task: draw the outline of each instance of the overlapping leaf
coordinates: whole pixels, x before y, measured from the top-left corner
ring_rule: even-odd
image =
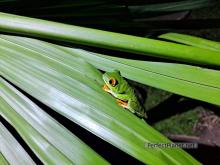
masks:
[[[97,80],[91,76],[94,72],[94,68],[90,66],[87,70],[87,72],[82,72],[79,70],[86,70],[86,65],[78,65],[80,62],[79,57],[75,57],[66,50],[57,46],[31,39],[16,38],[5,36],[1,36],[0,45],[1,54],[0,59],[0,74],[39,100],[52,108],[61,114],[103,139],[145,163],[152,164],[199,164],[196,160],[182,150],[177,148],[149,148],[145,147],[145,143],[170,143],[170,141],[152,128],[146,123],[127,111],[125,111],[120,107],[115,104],[115,100],[101,89],[100,83],[97,83]]]
[[[27,38],[15,37],[6,36],[2,35],[1,38],[19,45],[23,45],[32,49],[36,51],[42,51],[47,50],[47,56],[55,58],[52,60],[62,60],[62,62],[76,68],[75,70],[79,71],[83,74],[88,74],[86,75],[100,84],[104,83],[101,79],[100,73],[93,69],[89,70],[93,67],[89,64],[82,61],[79,57],[83,58],[91,63],[101,70],[110,71],[114,69],[119,69],[123,76],[141,83],[152,86],[162,89],[185,96],[208,102],[215,104],[220,104],[220,100],[217,98],[220,98],[220,76],[219,78],[220,71],[211,69],[207,69],[203,68],[180,64],[157,62],[144,61],[136,60],[132,60],[114,57],[93,53],[86,51],[78,49],[63,47],[54,51],[54,49],[50,49],[51,44],[44,42],[45,47],[42,47],[42,42],[37,40],[32,40]],[[64,51],[76,57],[73,63],[70,56],[65,56],[59,55],[55,52],[60,52]],[[86,67],[81,67],[82,64]],[[32,42],[34,44],[32,47]]]
[[[8,14],[0,13],[0,31],[27,35],[31,36],[35,36],[43,38],[47,38],[66,42],[75,43],[97,47],[107,48],[108,49],[119,50],[132,53],[157,57],[176,60],[179,61],[186,61],[189,63],[193,63],[205,65],[216,66],[220,66],[220,59],[219,52],[209,50],[190,46],[157,40],[140,37],[110,32],[93,29],[70,25],[59,23],[43,20],[31,18]]]
[[[1,78],[0,79],[0,115],[6,119],[17,131],[34,152],[44,164],[108,164],[107,162],[75,136],[72,134],[38,107],[32,102]],[[18,158],[23,155],[19,151],[19,147],[17,151],[12,148],[14,152],[18,152],[20,153],[12,154],[6,153],[7,159],[12,161],[12,163],[19,162],[17,161],[11,160],[14,156]],[[23,160],[23,164],[33,164],[30,160],[25,162],[25,154],[20,160],[20,164]],[[1,148],[1,152],[4,152],[4,142],[6,143],[11,139],[7,139],[5,134],[3,138],[3,148]],[[8,144],[11,148],[13,145],[12,143]]]
[[[161,38],[177,42],[189,45],[196,47],[202,48],[210,50],[212,50],[220,52],[220,42],[213,41],[206,39],[205,39],[198,37],[193,36],[184,34],[172,33],[166,33],[159,36],[159,38]]]
[[[0,151],[0,161],[1,165],[9,165],[8,161],[6,159],[2,153]]]
[[[0,147],[0,163],[1,165],[10,164],[12,165],[17,164],[24,164],[33,165],[35,164],[28,154],[26,152],[22,147],[10,133],[0,121],[0,142],[1,140]],[[1,105],[0,107],[2,108]]]
[[[171,63],[155,62],[132,60],[114,57],[99,54],[77,49],[63,48],[66,50],[76,56],[81,57],[88,61],[98,68],[102,70],[111,71],[109,70],[117,69],[121,71],[123,76],[124,76],[135,81],[162,89],[178,94],[189,97],[208,102],[219,105],[220,103],[220,71],[187,65]]]

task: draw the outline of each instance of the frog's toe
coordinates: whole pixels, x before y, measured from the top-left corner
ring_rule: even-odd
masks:
[[[110,90],[108,86],[106,85],[105,84],[102,88],[104,91],[109,92]]]
[[[118,99],[117,98],[117,103],[119,106],[123,106],[122,107],[127,109],[128,107],[128,103],[122,100]]]

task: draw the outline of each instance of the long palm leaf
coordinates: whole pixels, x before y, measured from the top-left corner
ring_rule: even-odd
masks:
[[[213,41],[206,39],[202,38],[189,35],[184,34],[172,33],[166,33],[159,36],[159,38],[161,38],[177,42],[189,45],[196,47],[207,49],[220,52],[220,42]]]
[[[10,133],[4,125],[0,122],[0,137],[1,141],[0,146],[0,153],[1,151],[0,158],[0,163],[1,165],[10,164],[12,165],[16,163],[19,164],[26,164],[33,165],[35,164],[28,154]]]
[[[124,51],[126,52],[130,52],[142,55],[154,56],[156,57],[172,59],[182,61],[186,61],[192,63],[197,63],[205,65],[218,66],[220,65],[220,59],[219,52],[209,50],[195,47],[178,44],[162,41],[140,37],[138,37],[122,34],[81,27],[70,25],[63,24],[54,22],[31,18],[8,14],[0,13],[0,31],[14,33],[23,34],[31,36],[35,36],[43,38],[46,38],[68,42],[104,48]]]
[[[144,61],[136,60],[131,60],[93,53],[83,50],[65,47],[58,47],[54,52],[54,45],[36,40],[22,37],[18,37],[1,35],[0,37],[2,46],[5,46],[5,44],[18,45],[27,47],[35,51],[45,53],[45,49],[50,53],[47,53],[48,58],[52,57],[58,61],[62,59],[62,62],[67,64],[72,67],[77,67],[78,71],[81,71],[81,73],[86,74],[93,67],[88,64],[81,61],[77,63],[80,57],[88,61],[101,70],[110,71],[113,69],[117,69],[121,71],[122,75],[128,78],[139,82],[148,85],[156,87],[162,89],[185,96],[208,102],[215,104],[220,104],[219,97],[220,99],[220,79],[219,75],[220,73],[218,70],[208,69],[186,65],[180,64],[157,62]],[[102,85],[103,83],[100,77],[100,72],[93,70],[92,74],[87,75],[92,79]],[[76,58],[75,62],[71,62],[71,57],[67,56],[57,55],[56,51],[63,53],[62,51],[69,53]],[[86,69],[82,69],[81,65],[84,65]],[[51,47],[52,45],[53,49],[47,49]]]
[[[31,45],[21,45],[5,39],[1,39],[0,71],[1,75],[56,111],[98,136],[141,161],[150,164],[200,164],[183,150],[176,148],[150,148],[144,147],[146,143],[171,143],[168,139],[156,131],[146,123],[127,111],[116,105],[115,100],[101,89],[100,83],[97,83],[97,78],[92,78],[90,74],[94,74],[93,68],[88,69],[87,66],[75,64],[80,62],[79,57],[75,57],[65,51],[59,47],[51,44],[46,44],[40,41],[32,42]],[[81,71],[87,68],[87,72],[82,73]],[[66,61],[67,58],[69,62]]]
[[[0,115],[6,119],[17,131],[34,152],[44,164],[86,164],[109,164],[90,148],[86,145],[79,139],[58,123],[47,114],[38,107],[26,97],[19,92],[5,81],[0,77]],[[13,154],[4,154],[10,158],[6,160],[11,160],[11,156],[16,155],[18,160],[19,154],[21,157],[22,152],[16,151],[20,153]],[[25,155],[19,160],[26,164],[31,164],[29,159],[29,163],[24,161],[25,159]],[[3,143],[9,141],[4,136]],[[4,148],[1,148],[1,152],[5,151]],[[12,160],[12,163],[19,162]],[[10,144],[12,148],[12,143],[10,143]]]

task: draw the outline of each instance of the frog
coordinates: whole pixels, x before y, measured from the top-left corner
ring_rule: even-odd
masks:
[[[116,98],[116,102],[117,104],[125,109],[129,110],[131,113],[135,114],[139,117],[143,119],[147,119],[147,116],[146,111],[138,99],[135,93],[135,91],[133,87],[129,85],[129,84],[126,79],[122,77],[120,71],[118,70],[114,70],[111,72],[105,72],[102,77],[104,81],[104,85],[102,88],[104,91],[109,93],[114,97]]]

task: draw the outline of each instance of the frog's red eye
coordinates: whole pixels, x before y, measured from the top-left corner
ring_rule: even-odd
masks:
[[[117,82],[117,80],[113,78],[110,78],[109,83],[109,84],[113,86],[113,87],[116,86]]]

